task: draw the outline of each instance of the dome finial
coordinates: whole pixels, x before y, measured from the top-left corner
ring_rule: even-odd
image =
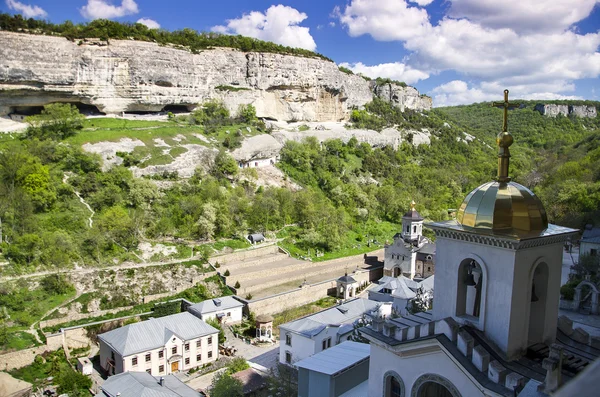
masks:
[[[504,92],[504,102],[500,103],[493,102],[491,106],[498,107],[502,107],[504,110],[503,124],[502,131],[497,137],[498,153],[498,173],[497,180],[501,183],[508,183],[512,179],[508,176],[510,153],[509,148],[513,142],[513,136],[508,132],[507,127],[508,110],[520,106],[518,103],[510,103],[508,99],[509,90],[505,89]]]
[[[413,210],[415,210],[416,203],[413,199],[410,204],[411,208],[411,210],[415,211]]]

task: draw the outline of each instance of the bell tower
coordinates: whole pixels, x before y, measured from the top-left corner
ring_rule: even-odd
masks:
[[[556,336],[563,244],[575,234],[576,230],[549,224],[544,207],[538,197],[527,188],[510,180],[509,173],[510,148],[514,139],[507,130],[507,109],[514,104],[508,103],[508,90],[505,91],[503,131],[497,136],[498,154],[498,176],[496,181],[485,183],[468,194],[461,205],[456,220],[427,224],[436,234],[437,259],[435,273],[434,304],[434,319],[451,317],[461,324],[479,329],[509,360],[517,358],[526,352],[527,347],[537,343],[552,343]]]
[[[411,203],[411,209],[403,216],[402,221],[402,238],[406,241],[413,241],[418,239],[422,235],[423,223],[423,219],[420,214],[416,211],[415,207],[416,203],[415,204],[414,199]]]

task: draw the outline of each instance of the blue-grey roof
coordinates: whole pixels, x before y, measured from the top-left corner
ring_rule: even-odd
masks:
[[[596,238],[600,237],[600,227],[591,227],[590,225],[586,225],[582,235],[581,241],[586,241],[589,239]]]
[[[340,344],[297,362],[295,366],[328,375],[332,375],[344,370],[370,357],[370,345],[368,344],[350,341],[346,341]]]
[[[173,375],[169,375],[163,376],[163,385],[160,384],[161,377],[155,377],[146,372],[125,372],[108,378],[101,387],[102,391],[95,396],[98,397],[116,397],[119,392],[121,397],[198,397],[201,395],[193,389],[183,383]]]
[[[231,296],[226,296],[218,298],[211,299],[192,305],[188,307],[188,311],[193,314],[198,316],[224,310],[236,308],[245,306],[244,304]]]
[[[352,329],[351,325],[357,320],[363,316],[363,314],[368,314],[373,311],[379,309],[381,303],[366,299],[358,298],[300,319],[280,325],[281,330],[294,332],[310,338],[318,334],[328,326],[333,326],[350,325],[349,327],[341,327],[342,334],[347,331]]]
[[[127,325],[105,333],[98,335],[99,339],[110,346],[114,351],[125,357],[130,355],[155,349],[164,346],[174,335],[183,340],[191,340],[203,336],[218,333],[218,330],[203,321],[197,317],[187,312],[176,314],[158,318],[154,318],[141,322]]]

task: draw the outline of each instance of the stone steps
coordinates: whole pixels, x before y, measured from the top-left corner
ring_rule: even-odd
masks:
[[[295,262],[293,263],[311,263],[302,261],[289,257],[285,254],[277,253],[279,254],[271,254],[258,257],[245,261],[239,261],[221,265],[221,268],[224,272],[224,269],[228,270],[232,273],[242,273],[247,271],[247,269],[264,268],[265,265],[271,264],[275,264],[290,260]]]

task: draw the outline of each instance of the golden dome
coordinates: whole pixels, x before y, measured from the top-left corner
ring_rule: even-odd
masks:
[[[524,186],[510,181],[509,172],[510,147],[513,143],[513,137],[507,130],[507,112],[510,106],[516,105],[508,103],[508,90],[504,91],[505,101],[501,104],[504,109],[503,131],[497,135],[498,155],[498,176],[496,181],[484,184],[475,189],[464,199],[457,216],[457,221],[464,226],[474,228],[478,231],[490,231],[495,234],[516,235],[528,235],[540,233],[548,227],[547,215],[544,206],[536,195]]]
[[[481,230],[488,230],[498,234],[520,235],[543,232],[548,226],[547,216],[543,204],[535,194],[525,187],[516,183],[489,182],[480,186],[469,193],[461,205],[456,219],[461,225]]]

